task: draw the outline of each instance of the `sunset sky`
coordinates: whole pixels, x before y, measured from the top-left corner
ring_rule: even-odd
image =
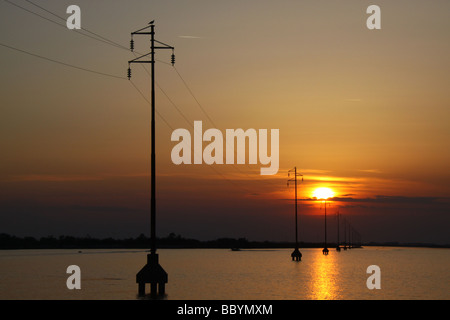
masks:
[[[449,1],[380,1],[270,1],[266,0],[216,1],[197,0],[67,1],[10,0],[0,2],[1,107],[0,128],[0,232],[21,236],[65,235],[121,238],[150,233],[150,107],[133,84],[150,100],[150,77],[141,65],[132,65],[132,83],[126,78],[127,62],[135,57],[132,52],[82,35],[65,27],[65,20],[37,7],[34,3],[63,18],[67,18],[66,8],[73,3],[81,7],[81,27],[128,48],[131,34],[155,18],[156,39],[175,47],[176,63],[174,69],[170,64],[170,50],[159,50],[156,55],[157,147],[157,236],[165,236],[171,232],[190,238],[205,240],[223,237],[245,237],[251,240],[294,241],[294,184],[287,187],[288,171],[296,166],[304,179],[298,189],[300,241],[323,242],[323,205],[312,198],[315,188],[330,187],[335,194],[327,210],[330,219],[329,236],[335,240],[335,214],[338,210],[360,232],[363,241],[382,241],[450,243],[450,82]],[[203,129],[280,129],[279,172],[273,176],[260,176],[260,165],[173,165],[171,158],[173,129],[184,128],[193,133],[194,120],[203,120]],[[373,3],[381,7],[381,30],[368,30],[366,8]],[[134,37],[137,53],[149,52],[148,36]],[[63,63],[106,74],[102,75],[66,66],[15,50],[11,47]],[[57,25],[24,9],[61,24]]]

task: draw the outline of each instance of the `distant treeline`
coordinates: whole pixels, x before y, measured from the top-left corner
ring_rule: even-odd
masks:
[[[39,239],[32,237],[17,237],[12,235],[0,233],[0,249],[87,249],[91,248],[95,249],[124,248],[132,248],[146,249],[150,248],[150,238],[142,234],[135,238],[118,239],[110,238],[99,239],[88,236],[84,237],[62,236],[56,237],[52,236],[42,237]],[[291,248],[295,247],[293,242],[250,241],[245,238],[220,238],[215,240],[203,241],[192,239],[187,239],[173,233],[170,233],[167,237],[161,238],[157,238],[157,248],[228,248],[250,249],[263,248]],[[395,242],[383,243],[378,243],[372,242],[363,245],[370,246],[404,246],[427,247],[449,247],[449,245],[421,244],[403,244]],[[324,243],[311,243],[299,242],[299,248],[322,248]],[[336,247],[336,244],[331,243],[327,244],[329,248]]]
[[[150,238],[142,234],[135,238],[118,239],[110,238],[97,239],[89,236],[83,237],[76,237],[63,235],[58,237],[51,236],[43,237],[39,239],[32,237],[24,237],[22,238],[2,233],[0,236],[0,249],[61,249],[116,248],[150,248]],[[294,243],[288,242],[250,241],[245,238],[220,238],[215,240],[203,241],[192,239],[187,239],[173,233],[170,233],[167,237],[161,238],[157,238],[157,248],[238,248],[242,249],[247,248],[290,248],[294,247]],[[300,247],[320,247],[324,244],[316,243],[307,243],[299,242]],[[328,246],[332,247],[332,243]]]

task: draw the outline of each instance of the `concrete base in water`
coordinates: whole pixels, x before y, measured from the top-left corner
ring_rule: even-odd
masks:
[[[163,295],[165,294],[165,285],[168,281],[168,275],[163,268],[159,265],[158,258],[158,254],[147,254],[147,264],[137,273],[136,278],[136,283],[138,283],[138,296],[145,296],[145,284],[150,282],[150,293],[152,296]]]

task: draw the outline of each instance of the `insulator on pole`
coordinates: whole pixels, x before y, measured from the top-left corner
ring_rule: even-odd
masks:
[[[173,53],[171,56],[171,61],[172,67],[175,63],[175,56]]]
[[[130,81],[131,77],[131,69],[129,66],[128,71],[128,78]]]
[[[135,40],[131,39],[130,44],[130,49],[133,53],[134,49],[134,41]]]

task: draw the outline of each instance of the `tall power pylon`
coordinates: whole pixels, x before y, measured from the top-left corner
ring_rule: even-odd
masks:
[[[150,283],[152,296],[157,296],[157,286],[159,286],[159,295],[165,295],[165,285],[168,281],[168,275],[158,262],[158,254],[156,254],[156,173],[155,134],[155,50],[160,49],[172,49],[172,66],[175,62],[174,47],[170,46],[159,41],[155,40],[155,27],[153,19],[148,26],[131,33],[130,50],[134,51],[134,35],[150,35],[151,52],[143,55],[132,60],[128,61],[128,78],[131,79],[131,70],[130,65],[133,63],[151,63],[151,247],[150,254],[147,255],[147,264],[140,270],[136,276],[136,281],[138,284],[138,292],[140,296],[145,295],[145,284]],[[150,56],[150,60],[142,60],[142,58]],[[155,46],[156,41],[160,46]]]
[[[340,244],[340,237],[339,239],[340,233],[340,214],[339,209],[336,215],[337,219],[337,242],[336,251],[339,252],[341,251]]]
[[[293,261],[301,261],[302,254],[299,250],[298,241],[298,214],[297,209],[298,211],[297,204],[297,177],[300,176],[302,177],[302,183],[303,181],[303,175],[299,173],[297,173],[297,170],[295,166],[294,168],[288,171],[288,178],[290,178],[291,171],[292,172],[294,172],[294,178],[288,179],[287,184],[289,187],[289,182],[294,182],[295,184],[295,245],[296,245],[294,250],[292,254],[291,255]]]
[[[324,199],[324,248],[322,251],[324,255],[328,255],[329,251],[329,250],[327,247],[327,216],[326,209],[328,204],[329,206],[329,203],[327,203],[327,199]]]

